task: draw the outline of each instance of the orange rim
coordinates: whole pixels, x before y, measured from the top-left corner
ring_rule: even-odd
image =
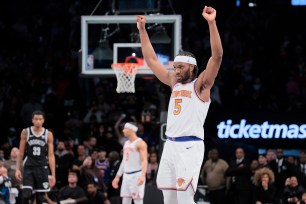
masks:
[[[140,66],[136,63],[114,63],[110,66],[113,68],[120,68],[124,69],[131,68],[137,68]]]
[[[114,63],[110,66],[114,69],[123,69],[125,74],[127,74],[132,75],[137,73],[137,69],[140,65],[136,63]]]

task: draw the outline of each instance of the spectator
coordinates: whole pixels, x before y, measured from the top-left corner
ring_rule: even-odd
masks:
[[[297,179],[295,176],[291,176],[289,182],[289,184],[284,187],[282,194],[282,200],[283,204],[291,204],[296,203],[301,200],[302,195],[304,192],[304,188],[300,185],[299,184]]]
[[[298,178],[298,182],[299,180],[301,187],[302,185],[305,190],[306,186],[306,154],[305,150],[302,150],[299,155],[299,163],[291,166],[291,174],[296,176]]]
[[[110,167],[109,161],[106,156],[107,154],[107,152],[103,150],[99,150],[98,154],[98,158],[95,160],[95,164],[98,169],[100,170],[102,177],[104,181],[104,183],[110,183],[109,175],[109,171]]]
[[[102,192],[98,191],[97,187],[95,183],[88,183],[87,186],[87,192],[88,204],[111,204],[110,202]]]
[[[277,148],[276,151],[276,156],[277,172],[275,175],[275,184],[277,188],[278,192],[279,191],[284,188],[284,185],[286,178],[290,177],[289,176],[290,171],[288,162],[286,160],[283,154],[283,149],[279,148]]]
[[[219,153],[218,149],[212,149],[210,155],[211,153],[211,159],[207,160],[204,164],[201,174],[201,178],[202,178],[204,185],[205,183],[208,187],[208,197],[210,198],[211,204],[220,204],[224,203],[225,199],[225,195],[227,188],[227,179],[225,176],[225,174],[229,166],[227,162],[219,157]]]
[[[255,174],[256,170],[260,169],[259,168],[259,165],[258,160],[255,159],[254,161],[253,159],[250,165],[251,175],[252,173],[251,180],[253,184],[255,179]]]
[[[258,169],[255,173],[255,180],[254,178],[255,184],[254,195],[253,197],[255,204],[262,204],[271,203],[275,204],[277,202],[276,197],[277,194],[275,185],[274,184],[274,173],[269,168],[265,167]]]
[[[11,186],[12,188],[16,188],[18,191],[17,204],[20,204],[21,202],[21,193],[19,193],[21,189],[21,181],[20,181],[15,178],[16,164],[19,151],[19,149],[15,147],[14,146],[11,150],[10,158],[4,162],[4,165],[7,169],[7,174],[8,176],[11,180]]]
[[[241,148],[237,148],[235,152],[235,159],[231,161],[229,167],[225,173],[225,175],[231,177],[230,187],[229,192],[230,199],[232,199],[234,204],[243,204],[250,203],[251,201],[251,194],[252,196],[251,188],[252,190],[251,177],[250,164],[248,159],[245,156],[244,150]]]
[[[7,171],[6,167],[2,166],[0,168],[0,203],[3,204],[9,204],[10,202],[10,194],[9,190],[11,187],[11,178],[8,177]]]
[[[289,155],[289,157],[288,155],[286,159],[289,166],[291,172],[291,168],[295,165],[297,164],[297,159],[293,156]]]
[[[83,182],[85,188],[89,183],[95,183],[97,186],[99,191],[106,192],[105,183],[104,185],[103,177],[99,169],[96,167],[95,162],[90,156],[86,157],[86,158],[81,166],[81,168],[80,175]]]
[[[87,155],[86,156],[85,150],[85,146],[83,145],[78,145],[77,149],[78,157],[74,159],[73,163],[72,168],[73,171],[77,172],[79,178],[80,174],[81,167]],[[79,185],[82,186],[84,186],[82,182],[83,181],[79,181]]]
[[[266,155],[267,160],[268,164],[268,166],[273,172],[275,176],[278,172],[278,165],[276,161],[276,155],[275,150],[271,149],[268,149]]]
[[[254,161],[253,159],[250,165],[250,168],[253,174],[255,174],[255,171],[259,168],[259,164],[258,160],[254,159]]]
[[[111,151],[109,154],[110,172],[110,181],[112,181],[116,176],[117,172],[119,169],[121,162],[119,154],[117,151]],[[121,184],[122,182],[120,181],[118,189],[113,188],[111,184],[107,184],[108,188],[108,197],[112,204],[121,204],[122,200],[120,196],[120,190]]]
[[[97,149],[93,149],[95,150],[91,151],[90,157],[94,160],[96,161],[98,158],[98,150]]]
[[[81,187],[77,185],[78,179],[77,173],[72,171],[70,171],[68,177],[68,185],[61,188],[59,192],[59,200],[60,204],[79,203],[87,204],[88,199],[87,198],[85,192]]]
[[[96,150],[97,150],[97,140],[95,136],[90,136],[88,140],[88,145],[87,147],[88,151],[88,155],[91,155],[92,152]]]
[[[4,161],[4,165],[7,169],[8,177],[9,177],[13,180],[11,180],[12,184],[12,187],[18,188],[18,190],[21,186],[21,182],[16,179],[15,176],[16,164],[19,151],[19,149],[15,147],[14,146],[11,150],[11,152],[9,160]]]
[[[270,167],[269,166],[267,160],[267,158],[263,155],[259,155],[258,158],[258,168]]]
[[[59,190],[62,187],[67,185],[68,183],[67,179],[68,175],[69,169],[71,169],[73,160],[74,158],[72,154],[66,150],[65,144],[64,141],[58,141],[57,147],[55,152],[56,170],[56,185]]]
[[[151,152],[149,155],[148,165],[147,169],[146,180],[147,184],[157,185],[156,184],[156,178],[158,167],[158,162],[157,153],[155,152]]]

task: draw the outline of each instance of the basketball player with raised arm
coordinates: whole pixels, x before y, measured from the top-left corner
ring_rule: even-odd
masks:
[[[41,204],[42,202],[44,192],[49,192],[51,187],[55,186],[55,162],[53,141],[54,141],[52,133],[43,127],[45,117],[43,112],[39,111],[34,111],[32,115],[32,120],[33,126],[23,129],[21,133],[19,152],[18,158],[17,159],[15,176],[17,180],[22,180],[22,200],[24,204],[33,203],[34,199],[32,195],[35,191],[36,200],[36,204]],[[23,175],[21,174],[22,162],[23,160]]]
[[[122,204],[131,204],[133,199],[135,204],[143,204],[144,193],[146,172],[147,170],[147,144],[140,138],[136,134],[138,128],[135,123],[129,122],[124,124],[123,132],[124,136],[128,138],[124,145],[123,150],[123,159],[120,166],[116,176],[112,182],[112,186],[116,189],[120,186],[118,186],[120,179],[122,175],[123,177],[120,194],[122,198]]]
[[[181,52],[175,57],[173,66],[174,72],[168,71],[158,60],[149,38],[145,27],[146,21],[146,16],[137,16],[137,25],[140,35],[141,45],[144,58],[148,66],[159,80],[165,84],[170,86],[172,90],[168,108],[167,127],[166,131],[167,141],[165,142],[157,177],[157,187],[163,191],[164,201],[165,204],[194,204],[194,196],[204,155],[204,129],[203,127],[211,101],[210,96],[210,91],[213,85],[221,64],[223,52],[221,41],[216,23],[216,11],[214,8],[205,6],[203,10],[202,15],[208,24],[210,36],[211,52],[211,56],[208,61],[206,69],[197,76],[198,69],[196,59],[192,53],[184,51]]]

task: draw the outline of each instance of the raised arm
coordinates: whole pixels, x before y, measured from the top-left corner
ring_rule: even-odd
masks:
[[[206,68],[199,76],[197,81],[196,88],[201,97],[204,101],[208,101],[210,97],[210,90],[214,83],[214,81],[217,76],[222,61],[223,51],[222,45],[215,18],[216,18],[216,11],[214,8],[205,6],[203,10],[202,15],[206,20],[208,24],[209,28],[210,37],[211,51],[211,56],[208,61]]]
[[[56,177],[55,172],[55,164],[54,147],[54,143],[53,145],[54,140],[52,132],[48,132],[48,156],[49,166],[51,173],[50,181],[49,181],[50,183],[50,185],[52,188],[55,184],[56,182],[55,175]]]
[[[20,181],[22,180],[22,176],[21,172],[23,157],[24,157],[25,147],[26,143],[27,133],[26,129],[23,129],[21,133],[20,139],[19,150],[18,156],[17,159],[15,175],[16,179]]]
[[[114,127],[115,132],[118,138],[119,143],[121,139],[121,138],[125,137],[124,136],[121,132],[119,127],[123,120],[126,116],[125,114],[121,114],[115,124]]]
[[[145,60],[148,66],[153,72],[158,79],[165,84],[171,86],[175,83],[175,78],[174,73],[169,72],[158,60],[158,59],[151,43],[147,32],[145,27],[146,21],[146,17],[144,16],[137,16],[137,27],[139,31],[141,44],[142,52]]]

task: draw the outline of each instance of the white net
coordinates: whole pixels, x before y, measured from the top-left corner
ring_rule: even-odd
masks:
[[[117,81],[117,87],[116,89],[117,93],[135,93],[135,79],[137,71],[137,63],[115,63],[117,64],[112,64],[112,67],[116,75]]]

